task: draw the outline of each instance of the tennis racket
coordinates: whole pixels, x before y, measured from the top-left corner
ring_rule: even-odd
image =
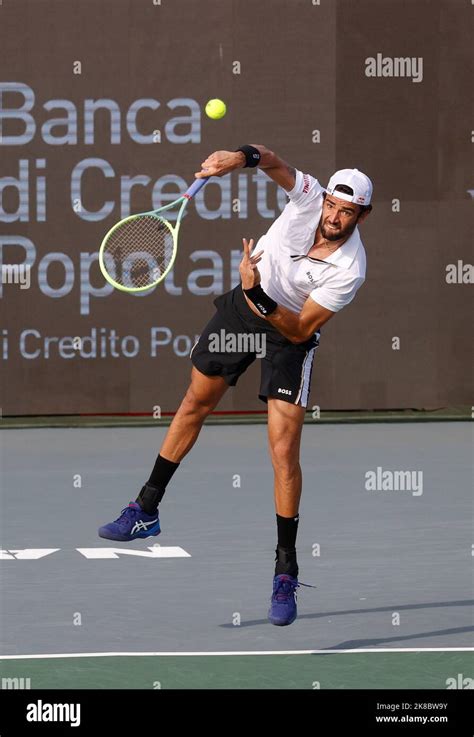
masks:
[[[210,177],[196,179],[186,192],[173,202],[156,210],[128,216],[117,223],[107,232],[101,244],[99,252],[99,265],[104,278],[117,289],[132,293],[145,291],[161,282],[170,271],[176,258],[179,229],[187,205],[192,198],[207,182]],[[161,215],[166,211],[180,204],[175,226]]]

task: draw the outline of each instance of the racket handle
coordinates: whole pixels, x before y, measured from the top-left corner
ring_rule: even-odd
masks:
[[[207,178],[196,179],[183,195],[185,198],[190,199],[199,192],[202,187],[206,184],[210,177],[205,177]]]

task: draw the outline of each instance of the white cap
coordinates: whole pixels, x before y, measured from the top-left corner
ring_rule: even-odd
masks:
[[[338,198],[364,206],[370,204],[373,190],[373,186],[371,181],[368,176],[356,169],[343,169],[333,173],[325,190],[327,194],[334,194],[335,188],[339,185],[346,185],[353,189],[354,194],[352,195],[337,191],[334,196]]]

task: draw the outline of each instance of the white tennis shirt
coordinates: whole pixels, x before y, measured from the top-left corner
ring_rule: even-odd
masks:
[[[282,213],[274,222],[265,235],[259,239],[255,251],[265,249],[262,259],[258,266],[264,291],[279,304],[296,313],[300,312],[308,296],[320,305],[336,313],[352,301],[358,289],[365,280],[366,266],[366,255],[357,227],[343,245],[323,260],[312,259],[306,255],[314,244],[316,230],[321,217],[323,202],[323,188],[314,177],[297,170],[295,187],[287,193],[289,200]]]

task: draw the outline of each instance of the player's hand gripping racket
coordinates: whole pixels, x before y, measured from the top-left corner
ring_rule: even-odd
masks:
[[[173,202],[156,210],[133,215],[121,220],[108,231],[102,242],[99,253],[99,265],[104,278],[117,289],[128,292],[139,292],[147,290],[161,282],[172,268],[177,252],[178,235],[182,218],[188,202],[207,183],[209,176],[195,180],[185,193]],[[177,205],[181,205],[174,226],[161,214]]]

